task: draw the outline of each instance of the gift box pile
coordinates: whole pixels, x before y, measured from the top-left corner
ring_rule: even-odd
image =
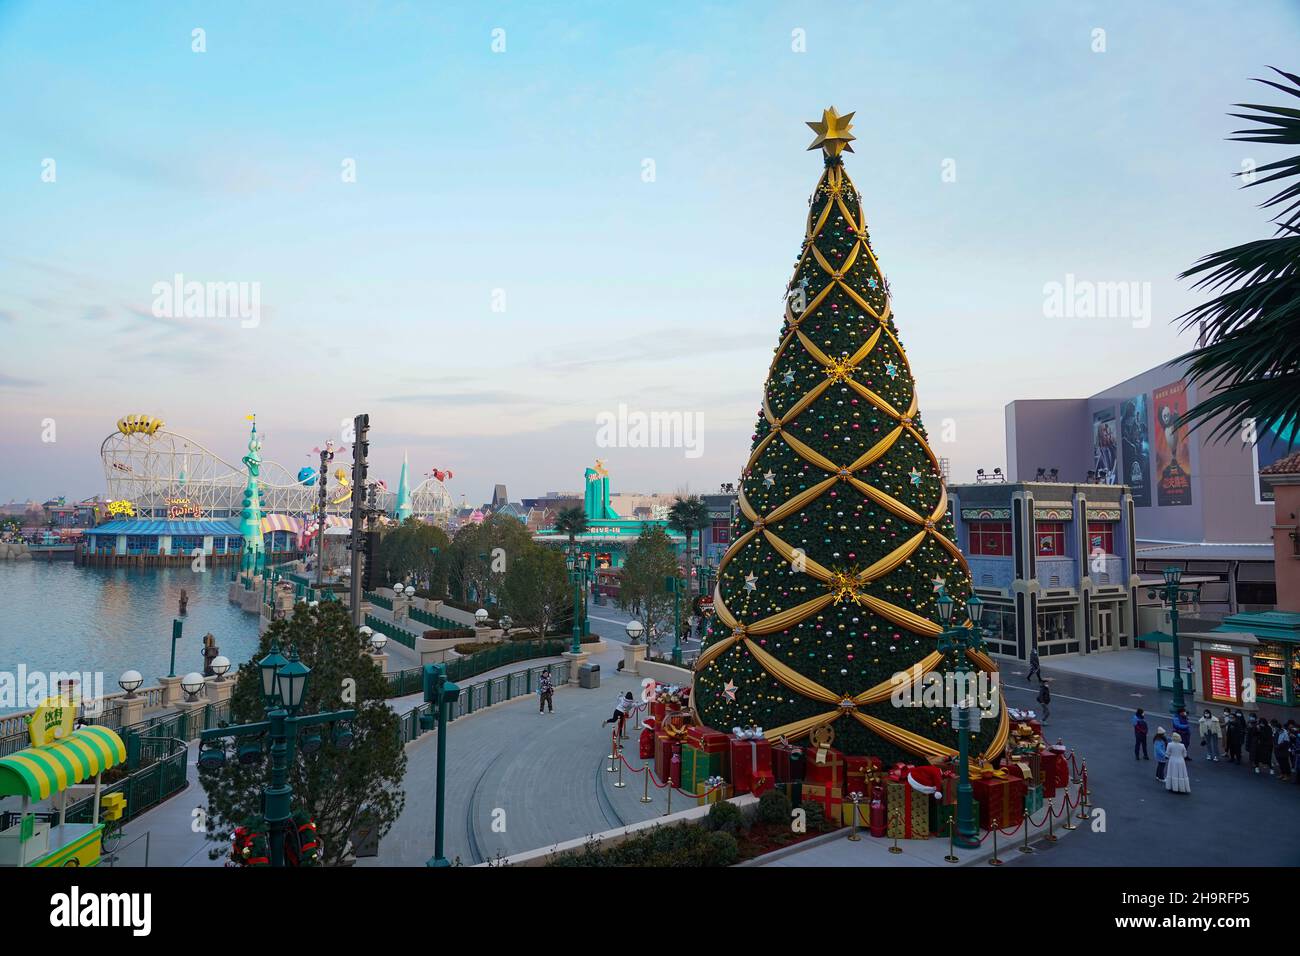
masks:
[[[995,825],[1003,830],[1017,827],[1024,818],[1028,782],[1019,774],[1018,769],[996,769],[988,765],[970,767],[971,785],[979,805],[979,821],[982,829],[992,829]]]
[[[680,768],[680,788],[707,803],[746,793],[760,795],[774,786],[773,749],[760,728],[733,728],[730,734],[702,725],[686,725],[684,715],[669,710],[664,730],[655,730],[655,774],[661,781],[666,780],[674,752],[678,755]],[[719,789],[705,798],[704,793],[715,785],[711,781],[726,783],[725,796],[718,797]]]
[[[915,789],[908,780],[909,764],[897,763],[889,770],[885,784],[886,792],[887,836],[902,839],[927,839],[930,835],[930,804],[935,801],[932,796]]]
[[[1007,712],[1010,724],[1013,729],[1022,724],[1027,724],[1035,734],[1041,736],[1042,730],[1041,723],[1033,710],[1021,710],[1013,708],[1008,708]]]
[[[730,782],[735,794],[752,793],[757,797],[773,787],[774,780],[771,743],[766,739],[761,728],[746,728],[734,727],[729,738]]]
[[[687,729],[682,745],[682,788],[692,793],[702,792],[708,779],[712,778],[727,779],[730,775],[730,743],[727,735],[703,726],[692,726]]]
[[[1025,807],[1027,813],[1033,813],[1042,808],[1046,800],[1052,799],[1068,786],[1070,777],[1068,751],[1062,741],[1048,747],[1043,740],[1036,721],[1023,720],[1013,724],[1002,766],[1006,772],[1026,782]],[[1024,712],[1010,711],[1009,714],[1015,714]]]
[[[828,746],[812,745],[803,749],[804,778],[800,786],[802,804],[815,803],[821,806],[828,821],[840,820],[843,812],[844,787],[846,770],[844,756],[838,751]]]
[[[688,710],[691,687],[682,687],[657,682],[650,700],[650,713],[659,723],[663,722],[667,714]]]

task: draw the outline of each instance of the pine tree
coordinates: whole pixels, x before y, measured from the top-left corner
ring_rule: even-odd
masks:
[[[892,317],[889,290],[869,241],[861,199],[843,166],[842,153],[851,150],[850,118],[831,109],[812,127],[819,135],[810,148],[823,149],[825,168],[812,198],[803,245],[791,282],[780,339],[771,364],[750,457],[743,471],[735,539],[722,560],[715,600],[716,615],[695,668],[693,704],[701,721],[713,727],[760,726],[768,737],[802,738],[818,726],[832,725],[837,748],[853,755],[877,755],[888,762],[947,756],[958,747],[947,707],[894,707],[895,675],[950,671],[957,660],[937,650],[941,588],[961,607],[971,593],[968,567],[956,545],[942,477],[920,417],[911,370]],[[1007,738],[1007,719],[999,707],[999,720],[983,720],[971,753],[997,754]],[[983,671],[997,670],[988,656],[971,652],[970,660]]]

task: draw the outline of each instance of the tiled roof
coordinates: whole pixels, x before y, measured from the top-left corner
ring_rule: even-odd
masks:
[[[1283,458],[1259,470],[1260,475],[1279,475],[1300,474],[1300,449]]]

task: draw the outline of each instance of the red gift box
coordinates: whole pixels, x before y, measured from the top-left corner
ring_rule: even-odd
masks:
[[[1053,797],[1058,789],[1067,787],[1069,783],[1069,771],[1068,762],[1064,755],[1056,751],[1050,750],[1045,750],[1040,753],[1042,772],[1042,782],[1044,790],[1044,796],[1049,798]]]
[[[687,742],[696,749],[706,753],[725,753],[729,747],[729,738],[727,734],[705,726],[692,725],[688,728],[686,734]]]
[[[844,758],[845,770],[845,781],[843,785],[845,795],[855,792],[862,794],[864,802],[869,800],[872,782],[871,776],[881,771],[882,765],[880,758],[872,756],[846,756]]]
[[[957,787],[959,783],[959,775],[957,771],[944,765],[941,769],[940,792],[943,796],[939,802],[941,806],[954,806],[957,802]]]
[[[652,727],[644,726],[639,735],[639,757],[642,759],[653,759],[655,755],[655,733]]]
[[[663,731],[655,731],[655,774],[660,783],[669,781],[671,759],[676,748],[679,753],[680,745],[678,739]]]
[[[832,748],[818,748],[809,746],[804,749],[805,783],[833,786],[842,788],[845,780],[845,766],[844,755],[839,751]],[[819,755],[824,759],[820,762],[816,759]]]
[[[995,820],[999,829],[1008,830],[1018,826],[1024,817],[1027,782],[1018,776],[1006,772],[971,768],[971,785],[979,804],[981,828],[991,829]]]
[[[667,702],[656,700],[650,703],[650,710],[651,716],[655,718],[657,724],[662,725],[667,712]]]
[[[762,738],[745,737],[741,738],[733,736],[729,738],[731,781],[736,795],[752,791],[756,796],[770,789],[774,781],[770,743]]]

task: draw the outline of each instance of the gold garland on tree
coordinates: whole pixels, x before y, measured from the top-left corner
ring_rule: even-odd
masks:
[[[848,714],[883,739],[926,759],[956,757],[957,750],[860,711],[861,707],[888,699],[898,686],[889,680],[849,697],[836,694],[783,663],[750,638],[784,631],[834,604],[849,600],[895,625],[925,637],[939,637],[941,626],[904,608],[864,592],[861,587],[895,571],[931,538],[957,559],[968,576],[970,568],[960,550],[937,527],[947,510],[946,488],[932,512],[924,515],[855,475],[885,455],[905,433],[917,442],[939,474],[939,461],[913,420],[917,410],[915,386],[909,406],[902,412],[853,377],[883,336],[887,335],[905,364],[908,358],[889,325],[890,301],[879,314],[844,278],[860,255],[869,256],[878,273],[883,275],[866,239],[865,210],[855,219],[843,201],[843,194],[856,189],[841,164],[827,165],[816,188],[835,200],[824,204],[815,222],[809,210],[803,253],[794,270],[795,277],[811,256],[828,280],[797,315],[787,297],[786,320],[789,330],[777,348],[768,372],[771,377],[784,351],[796,340],[823,368],[827,376],[778,417],[764,396],[762,413],[772,429],[754,448],[744,469],[747,474],[771,442],[781,440],[799,457],[828,476],[761,516],[740,490],[738,507],[753,527],[730,544],[720,563],[714,597],[715,615],[732,633],[704,649],[693,666],[698,673],[729,648],[741,643],[764,670],[789,690],[829,707],[827,712],[764,731],[766,739],[799,738]],[[841,481],[917,530],[895,549],[857,574],[830,570],[785,542],[768,528],[811,503]],[[745,626],[728,609],[721,593],[722,573],[735,555],[759,534],[788,564],[824,585],[827,593]],[[892,429],[869,449],[847,465],[836,463],[783,429],[837,382],[844,384],[896,423]],[[853,355],[841,360],[828,356],[799,328],[803,317],[811,314],[837,288],[878,322],[878,328]],[[833,268],[814,243],[828,221],[832,207],[838,210],[857,238],[843,266]],[[819,136],[809,148],[822,147],[831,157],[850,147],[850,114],[840,117],[832,107],[820,123],[808,123]],[[999,728],[982,758],[988,760],[1002,753],[1010,733],[1006,706],[1000,706]],[[942,664],[943,655],[936,649],[913,668],[915,692],[922,677]],[[966,656],[979,669],[993,674],[999,668],[987,655],[969,649]]]

